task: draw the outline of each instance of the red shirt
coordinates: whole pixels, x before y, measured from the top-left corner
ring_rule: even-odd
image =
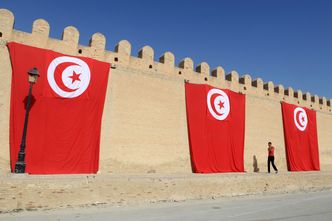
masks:
[[[271,148],[268,149],[268,156],[274,156],[274,148],[272,145]]]

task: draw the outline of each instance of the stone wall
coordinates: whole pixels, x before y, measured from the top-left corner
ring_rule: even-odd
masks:
[[[13,29],[14,19],[13,13],[5,9],[0,9],[0,158],[0,175],[9,173],[9,111],[11,72],[9,54],[5,43],[12,41],[43,48],[74,56],[85,56],[111,63],[110,73],[102,125],[100,165],[100,173],[153,173],[157,172],[178,173],[191,173],[191,168],[186,120],[184,85],[185,80],[194,83],[202,83],[247,94],[246,106],[245,169],[249,172],[253,172],[253,160],[255,156],[260,171],[266,171],[266,162],[267,142],[271,141],[276,146],[277,164],[281,171],[287,171],[286,163],[280,102],[284,101],[313,109],[317,111],[318,136],[321,165],[322,170],[332,170],[332,100],[288,88],[258,79],[253,79],[248,75],[240,76],[235,70],[226,75],[222,67],[218,67],[210,71],[209,65],[204,61],[195,67],[191,58],[184,58],[176,67],[174,54],[167,52],[160,57],[159,61],[155,61],[153,48],[147,46],[143,47],[136,56],[131,56],[131,44],[125,40],[120,41],[115,47],[114,51],[105,51],[106,39],[102,34],[98,33],[92,35],[89,46],[79,45],[79,32],[75,27],[69,26],[63,30],[62,40],[49,38],[50,25],[44,20],[40,18],[33,23],[31,33],[17,31]]]

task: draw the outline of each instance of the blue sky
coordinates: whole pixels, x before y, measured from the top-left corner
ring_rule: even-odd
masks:
[[[150,0],[132,1],[123,0],[119,1],[82,1],[74,0],[68,1],[32,0],[28,1],[18,0],[0,0],[0,7],[10,9],[15,14],[15,29],[31,32],[32,21],[39,18],[43,18],[49,22],[51,27],[51,38],[61,38],[63,29],[71,24],[80,30],[80,44],[87,45],[92,34],[96,32],[102,32],[107,37],[107,49],[112,51],[119,40],[128,39],[132,45],[132,55],[136,56],[139,49],[145,45],[150,45],[155,49],[155,61],[166,51],[174,52],[177,63],[185,57],[191,57],[196,65],[205,60],[212,69],[219,65],[223,66],[226,71],[237,70],[240,75],[249,74],[254,78],[261,77],[265,81],[272,81],[276,84],[280,84],[321,96],[332,98],[332,36],[332,1],[314,0],[281,0],[277,1],[267,0],[235,0],[231,1],[213,0],[200,1],[196,0],[181,0],[154,1]]]

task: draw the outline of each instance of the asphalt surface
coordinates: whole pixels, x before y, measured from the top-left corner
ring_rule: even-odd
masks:
[[[305,220],[324,221],[332,221],[332,191],[326,191],[324,192],[306,193],[275,195],[238,197],[232,198],[226,198],[214,200],[194,201],[166,203],[138,205],[139,206],[129,206],[117,208],[115,207],[95,207],[57,210],[51,211],[24,212],[0,215],[0,220],[12,221],[16,220],[37,221],[81,221],[104,220],[142,221],[157,220],[187,221],[228,220],[236,221],[239,220],[254,220],[259,221],[276,220],[307,221]]]

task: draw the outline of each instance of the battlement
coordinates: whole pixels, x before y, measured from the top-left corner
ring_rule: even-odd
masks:
[[[154,50],[149,46],[145,46],[139,50],[137,56],[132,56],[131,51],[131,44],[126,40],[121,40],[115,47],[114,51],[109,51],[105,49],[106,45],[106,39],[104,35],[100,33],[96,33],[92,35],[88,46],[79,45],[79,30],[72,26],[66,27],[63,32],[62,39],[54,39],[49,37],[50,29],[48,22],[43,19],[38,19],[33,22],[31,33],[22,32],[14,29],[14,15],[8,10],[4,9],[0,9],[0,46],[5,46],[8,41],[15,41],[29,45],[48,49],[75,56],[84,56],[111,63],[113,68],[121,67],[128,68],[140,71],[164,74],[195,83],[206,83],[217,87],[226,88],[238,92],[277,101],[285,101],[303,106],[319,111],[330,113],[332,112],[332,99],[328,99],[317,95],[312,95],[308,92],[304,93],[300,90],[295,91],[290,87],[285,89],[282,85],[275,85],[272,81],[265,82],[260,78],[252,80],[251,76],[246,74],[241,76],[235,71],[226,74],[223,68],[219,66],[211,70],[208,63],[202,62],[195,67],[193,60],[190,58],[184,58],[177,66],[175,63],[175,57],[173,53],[167,52],[160,56],[159,61],[155,61]]]

